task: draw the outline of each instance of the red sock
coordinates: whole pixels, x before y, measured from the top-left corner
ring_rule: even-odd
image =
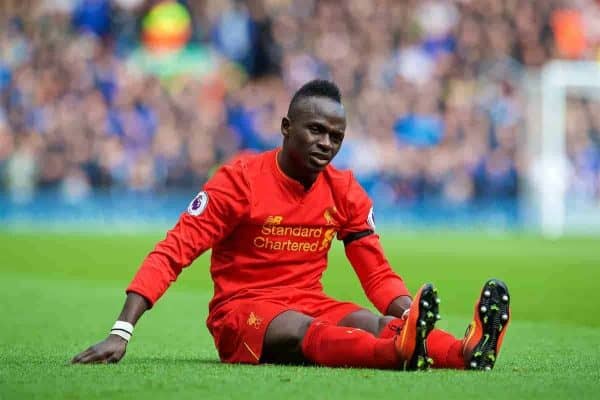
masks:
[[[394,339],[380,339],[365,331],[358,329],[331,325],[325,322],[315,320],[309,327],[302,342],[302,351],[306,358],[320,365],[334,367],[356,367],[389,369],[399,367],[399,361],[394,344]]]
[[[434,361],[433,368],[443,368],[464,369],[464,361],[462,353],[462,341],[457,339],[450,334],[442,330],[435,329],[430,332],[427,338],[427,348],[428,354]]]
[[[398,318],[396,318],[389,322],[379,333],[379,338],[392,338],[398,334],[402,328],[405,322],[405,320]]]

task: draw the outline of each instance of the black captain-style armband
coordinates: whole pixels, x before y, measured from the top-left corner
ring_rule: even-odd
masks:
[[[370,235],[375,233],[374,232],[373,230],[364,230],[364,231],[349,233],[343,240],[344,246],[346,246],[352,242],[354,241]]]

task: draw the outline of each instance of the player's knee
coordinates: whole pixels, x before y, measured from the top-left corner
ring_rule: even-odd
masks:
[[[269,354],[277,353],[278,355],[296,353],[300,351],[302,341],[313,319],[306,315],[292,311],[288,311],[275,318],[270,324],[265,336],[264,345],[265,351]]]
[[[300,323],[299,324],[298,328],[294,336],[294,338],[297,342],[299,346],[300,345],[306,334],[310,326],[314,320],[313,318],[309,318],[309,319],[304,320]]]
[[[354,312],[348,315],[341,320],[337,325],[348,327],[361,329],[376,336],[379,331],[381,317],[379,317],[370,311],[365,309],[363,309]]]
[[[314,319],[305,315],[301,315],[299,318],[292,320],[287,323],[285,328],[283,329],[282,336],[283,340],[288,344],[290,348],[299,348],[305,335]]]

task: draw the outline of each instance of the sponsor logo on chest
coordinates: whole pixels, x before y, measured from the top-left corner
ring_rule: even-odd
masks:
[[[325,210],[323,214],[323,226],[312,227],[296,225],[284,225],[284,220],[283,216],[277,215],[268,216],[261,227],[259,233],[253,240],[253,245],[257,248],[274,251],[280,251],[313,253],[328,250],[335,235],[337,230],[338,224],[335,219],[337,212],[334,206]]]

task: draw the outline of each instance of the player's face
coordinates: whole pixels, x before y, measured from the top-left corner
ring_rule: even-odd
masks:
[[[318,172],[324,169],[338,152],[344,139],[346,123],[345,112],[342,105],[330,99],[323,97],[310,97],[302,100],[295,108],[294,115],[284,118],[282,122],[282,132],[285,138],[284,145],[297,166],[312,172]]]

